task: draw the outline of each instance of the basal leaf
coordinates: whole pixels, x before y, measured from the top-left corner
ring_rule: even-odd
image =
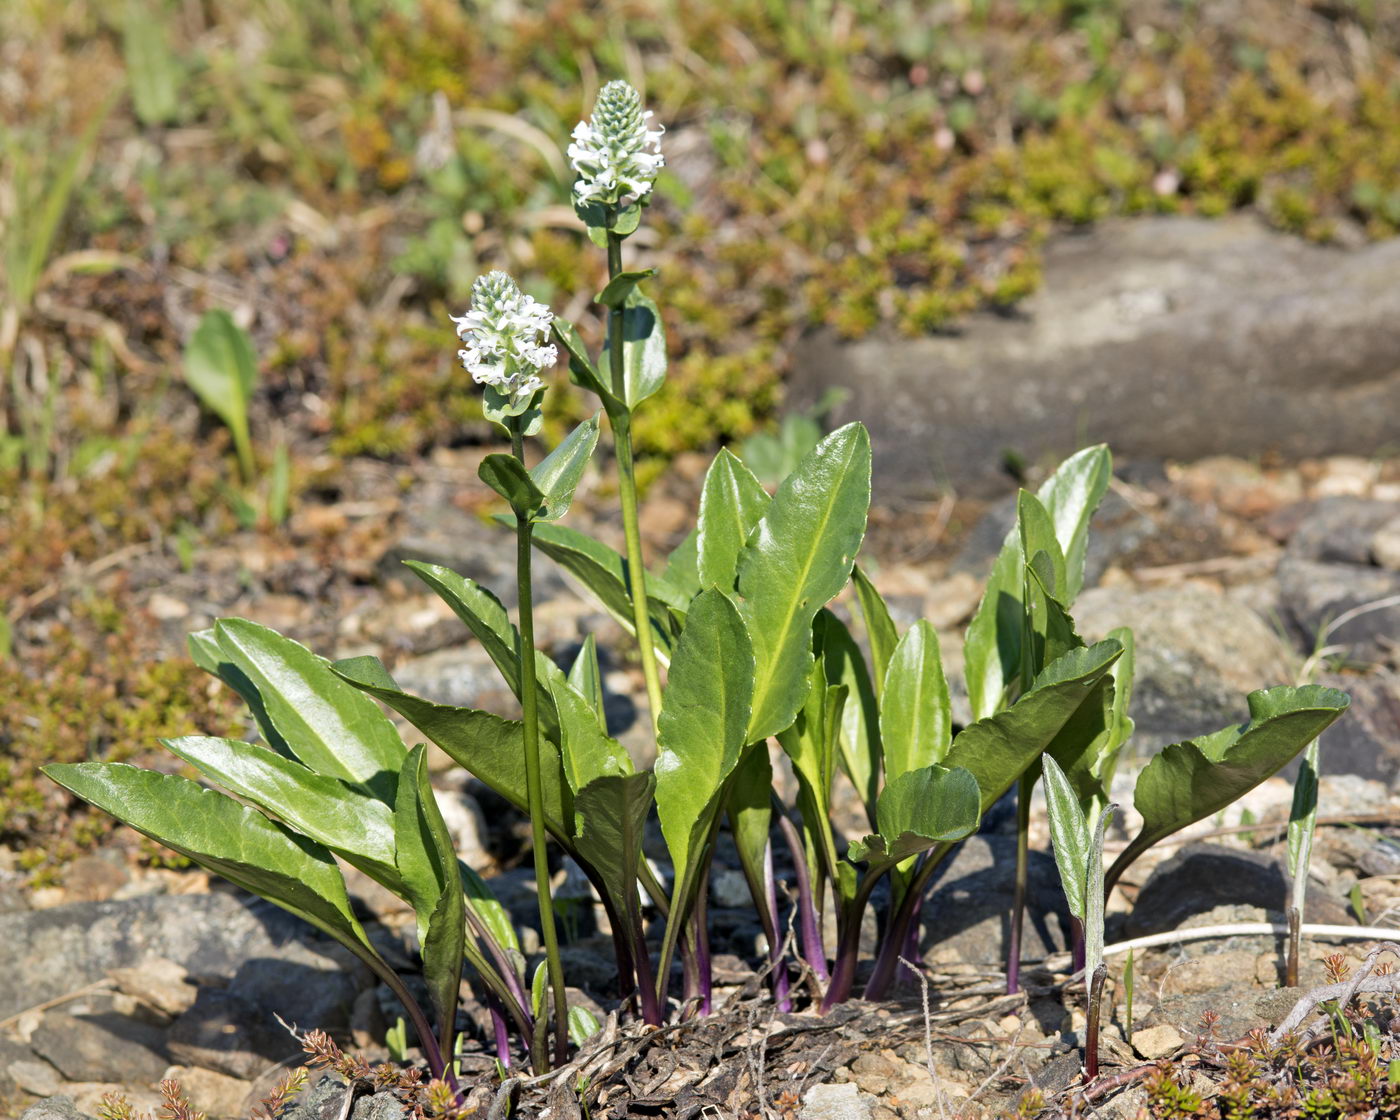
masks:
[[[214,308],[203,315],[185,350],[184,359],[185,379],[204,405],[223,420],[233,436],[246,482],[252,467],[248,414],[249,405],[257,382],[257,361],[250,337],[234,321],[229,312]]]
[[[879,707],[864,655],[847,628],[833,613],[824,609],[817,618],[822,633],[821,646],[827,684],[845,686],[848,700],[842,709],[838,740],[841,766],[861,797],[870,827],[874,829],[882,752],[879,722]]]
[[[225,618],[216,623],[215,632],[221,650],[255,687],[268,717],[296,757],[315,772],[363,785],[383,801],[391,802],[399,769],[407,751],[392,723],[371,699],[336,676],[328,662],[299,644],[251,621]]]
[[[856,565],[853,571],[853,579],[871,650],[873,679],[877,698],[883,698],[886,671],[899,637],[897,628],[882,597],[860,565]]]
[[[754,699],[749,731],[750,742],[781,732],[793,722],[809,691],[812,665],[811,628],[817,611],[843,589],[863,538],[870,498],[870,443],[865,427],[852,423],[827,436],[781,486],[740,553],[737,580],[740,610],[754,646],[756,669]]]
[[[1109,886],[1146,849],[1169,834],[1221,810],[1279,770],[1346,710],[1350,697],[1338,690],[1311,685],[1297,688],[1283,687],[1253,692],[1248,697],[1251,718],[1247,724],[1224,729],[1195,740],[1169,745],[1150,761],[1139,776],[1133,801],[1144,822],[1140,833],[1118,857],[1108,875]]]
[[[588,703],[595,715],[599,730],[605,733],[607,729],[604,708],[604,697],[595,636],[591,632],[586,637],[567,675],[568,682]]]
[[[1089,525],[1112,479],[1112,459],[1106,444],[1099,444],[1081,450],[1063,462],[1037,492],[1037,497],[1053,519],[1056,537],[1065,562],[1065,583],[1057,592],[1066,607],[1072,607],[1083,585]]]
[[[638,875],[645,825],[653,801],[654,777],[649,771],[621,776],[599,777],[579,791],[575,799],[577,850],[580,858],[588,862],[598,875],[596,881],[612,900],[614,913],[633,952],[646,952],[638,892]]]
[[[926,620],[919,620],[899,639],[887,669],[885,694],[879,717],[885,780],[891,782],[900,775],[943,761],[951,744],[951,703],[942,667],[937,634]]]
[[[622,746],[599,726],[596,712],[587,701],[561,674],[540,685],[549,689],[559,716],[561,736],[561,753],[566,780],[575,793],[598,777],[630,774],[635,770],[630,757]]]
[[[220,679],[237,693],[249,707],[265,740],[272,749],[287,758],[296,757],[269,717],[256,686],[240,668],[231,662],[219,643],[215,630],[211,627],[205,630],[188,633],[187,646],[196,665]]]
[[[1088,820],[1081,806],[1078,794],[1054,759],[1048,755],[1043,758],[1043,788],[1045,792],[1053,851],[1070,913],[1082,920],[1086,915],[1088,875],[1091,844],[1091,838]]]
[[[887,784],[880,796],[878,809],[879,833],[851,844],[848,854],[853,861],[869,861],[869,874],[880,875],[902,861],[939,845],[960,840],[975,831],[981,814],[978,781],[968,770],[933,765],[902,774]]]
[[[718,588],[729,594],[734,588],[738,558],[750,534],[771,503],[768,493],[744,464],[727,449],[721,449],[710,466],[703,485],[697,525],[698,573],[701,586]]]

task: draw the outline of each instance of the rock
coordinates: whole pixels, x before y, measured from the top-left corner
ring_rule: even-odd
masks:
[[[112,897],[130,881],[130,875],[119,852],[111,852],[82,856],[75,860],[64,869],[63,882],[69,902],[103,901]]]
[[[1210,993],[1164,997],[1142,1020],[1143,1031],[1166,1024],[1175,1027],[1182,1038],[1193,1039],[1202,1031],[1202,1016],[1209,1011],[1219,1016],[1215,1031],[1216,1037],[1223,1041],[1237,1041],[1255,1027],[1270,1027],[1281,1021],[1293,1007],[1302,990],[1282,988],[1254,989],[1237,980]]]
[[[187,978],[184,968],[167,958],[151,958],[134,967],[110,969],[108,975],[122,992],[169,1016],[176,1016],[189,1008],[195,1000],[197,989]]]
[[[336,991],[343,991],[346,972],[357,984],[367,976],[363,967],[342,948],[278,906],[221,889],[205,895],[149,896],[128,900],[73,904],[48,910],[0,914],[0,940],[10,955],[11,965],[0,976],[0,1019],[102,979],[112,969],[137,967],[159,957],[176,963],[195,982],[229,983],[248,960],[291,960],[303,966],[298,976],[297,998],[306,998],[311,982],[323,977]]]
[[[1338,774],[1351,775],[1392,785],[1400,784],[1400,674],[1378,668],[1364,675],[1331,673],[1318,675],[1318,683],[1340,689],[1350,695],[1351,703],[1345,715],[1329,728],[1321,740],[1320,767],[1324,775]],[[1361,811],[1354,803],[1345,801],[1348,811]],[[1344,804],[1333,800],[1332,805]]]
[[[163,1031],[119,1015],[75,1016],[50,1010],[30,1037],[30,1045],[34,1052],[57,1068],[69,1081],[152,1082],[157,1081],[169,1063],[164,1053]]]
[[[169,1053],[181,1063],[215,1071],[236,1078],[252,1081],[268,1066],[299,1054],[301,1049],[296,1039],[268,1013],[253,1003],[228,992],[214,989],[201,989],[195,1004],[175,1021],[170,1030],[167,1042]],[[320,1025],[306,1019],[307,1025]]]
[[[336,1078],[327,1076],[316,1082],[304,1095],[303,1099],[282,1115],[284,1120],[337,1120],[344,1115],[343,1108],[348,1085]],[[349,1114],[350,1120],[401,1120],[410,1114],[391,1092],[358,1095]]]
[[[1389,571],[1400,571],[1400,516],[1396,516],[1375,531],[1371,539],[1371,558],[1375,564]]]
[[[24,1092],[34,1096],[50,1096],[58,1091],[63,1082],[61,1075],[50,1063],[35,1058],[12,1061],[8,1068],[7,1075],[14,1084]]]
[[[1300,648],[1310,653],[1320,646],[1338,647],[1350,659],[1368,662],[1378,661],[1394,653],[1400,631],[1400,573],[1358,564],[1325,563],[1288,556],[1279,563],[1278,576],[1282,598]]]
[[[1150,1061],[1168,1057],[1176,1052],[1182,1044],[1183,1038],[1179,1031],[1171,1025],[1162,1024],[1155,1027],[1135,1031],[1132,1036],[1132,1044],[1137,1053]]]
[[[368,978],[363,972],[318,967],[303,959],[280,957],[253,957],[240,965],[228,987],[228,993],[253,1005],[268,1018],[280,1015],[284,1020],[336,1033],[348,1026],[350,1010],[359,991],[366,985]]]
[[[481,807],[470,793],[460,790],[438,790],[435,794],[447,828],[452,838],[457,857],[478,872],[485,871],[494,863],[487,846],[488,828]]]
[[[171,1066],[164,1072],[164,1079],[177,1079],[195,1110],[204,1112],[214,1120],[239,1120],[246,1115],[244,1104],[250,1089],[249,1081],[194,1066]]]
[[[64,1095],[51,1097],[32,1106],[20,1115],[20,1120],[91,1120],[86,1114],[79,1111],[71,1097]]]
[[[1400,243],[1384,242],[1350,253],[1310,245],[1243,216],[1219,219],[1168,217],[1105,223],[1053,241],[1046,250],[1044,287],[1012,316],[970,316],[955,333],[915,339],[875,336],[846,344],[820,332],[799,343],[787,392],[792,408],[810,407],[833,386],[853,390],[828,418],[833,425],[863,418],[872,430],[878,491],[926,496],[946,479],[966,494],[1004,486],[1003,460],[1008,450],[1031,462],[1064,457],[1089,439],[1107,441],[1120,458],[1194,459],[1222,453],[1243,457],[1274,451],[1292,459],[1340,452],[1367,454],[1400,441],[1400,369],[1393,358],[1400,349]]]
[[[473,640],[469,644],[451,646],[400,662],[393,670],[394,679],[403,690],[444,704],[492,711],[511,712],[518,709],[518,704],[485,649]]]
[[[1004,964],[1006,922],[1013,892],[1016,836],[978,834],[966,839],[936,873],[932,895],[925,901],[922,944],[927,952],[976,964]],[[1044,852],[1031,851],[1029,885],[1021,954],[1026,958],[1041,957],[1065,948],[1068,916],[1052,858]]]
[[[1133,937],[1180,928],[1193,916],[1226,905],[1255,907],[1281,917],[1287,906],[1288,880],[1282,862],[1255,852],[1202,843],[1188,844],[1158,866],[1139,892],[1126,926],[1126,935]],[[1346,907],[1315,886],[1307,894],[1307,921],[1331,924],[1355,924],[1347,915]]]
[[[1301,559],[1327,563],[1370,565],[1373,559],[1373,543],[1377,532],[1396,519],[1398,511],[1395,503],[1341,496],[1323,498],[1306,506],[1296,528],[1288,540],[1288,555]]]
[[[1296,672],[1294,656],[1268,626],[1244,605],[1197,586],[1182,586],[1145,590],[1118,587],[1092,589],[1081,594],[1073,612],[1080,631],[1088,642],[1103,638],[1113,627],[1128,626],[1133,630],[1136,646],[1136,668],[1131,713],[1138,726],[1130,749],[1139,754],[1248,719],[1247,692],[1293,681]]]
[[[1257,954],[1251,950],[1239,949],[1227,949],[1219,951],[1201,950],[1197,948],[1192,955],[1171,965],[1158,989],[1161,995],[1194,995],[1206,993],[1239,982],[1240,978],[1254,975]]]
[[[742,871],[732,868],[717,869],[711,874],[710,889],[710,904],[711,908],[752,909],[753,903],[747,880]]]
[[[856,1084],[848,1082],[843,1084],[830,1083],[814,1085],[807,1089],[803,1096],[801,1108],[798,1114],[800,1120],[872,1120],[873,1100],[861,1093]]]

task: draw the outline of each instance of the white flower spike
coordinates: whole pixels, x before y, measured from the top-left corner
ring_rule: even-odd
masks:
[[[473,285],[471,308],[464,317],[451,316],[465,347],[458,356],[476,383],[490,387],[507,400],[511,412],[523,411],[535,393],[544,387],[539,374],[557,361],[557,348],[546,344],[553,316],[549,307],[520,292],[514,280],[504,271],[494,271],[478,278]]]
[[[664,160],[660,150],[661,128],[647,129],[647,120],[654,114],[642,111],[640,95],[628,82],[616,80],[606,84],[600,93],[590,120],[579,122],[572,134],[574,142],[566,149],[572,165],[579,175],[573,189],[576,204],[598,203],[611,206],[626,205],[644,198],[650,191]]]

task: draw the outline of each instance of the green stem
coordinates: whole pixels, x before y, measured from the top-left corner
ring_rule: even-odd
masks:
[[[568,1033],[567,1000],[550,888],[544,815],[538,725],[538,704],[532,605],[531,560],[531,541],[533,524],[526,511],[516,509],[519,619],[519,658],[528,806],[530,815],[537,897],[547,961],[547,974],[554,999],[555,1017],[555,1061],[562,1065],[567,1059]],[[523,437],[519,419],[515,418],[510,427],[513,454],[523,463]],[[549,1062],[540,1046],[533,1046],[532,1061],[538,1072],[546,1072]]]
[[[634,622],[648,697],[652,725],[654,734],[662,702],[660,680],[651,627],[638,516],[638,503],[630,425],[631,415],[626,400],[624,357],[624,308],[613,308],[609,317],[609,347],[613,395],[624,404],[615,415],[610,414],[618,469],[619,493],[627,554]],[[610,279],[622,272],[621,236],[608,231],[608,262]]]

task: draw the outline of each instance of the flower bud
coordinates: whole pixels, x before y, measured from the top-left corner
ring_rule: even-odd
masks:
[[[640,95],[629,83],[616,79],[604,86],[595,104],[592,118],[576,125],[567,153],[579,177],[573,187],[576,204],[598,203],[611,206],[625,205],[643,198],[650,192],[658,171],[665,164],[659,148],[663,129],[648,130],[646,123],[653,113],[642,111]]]

